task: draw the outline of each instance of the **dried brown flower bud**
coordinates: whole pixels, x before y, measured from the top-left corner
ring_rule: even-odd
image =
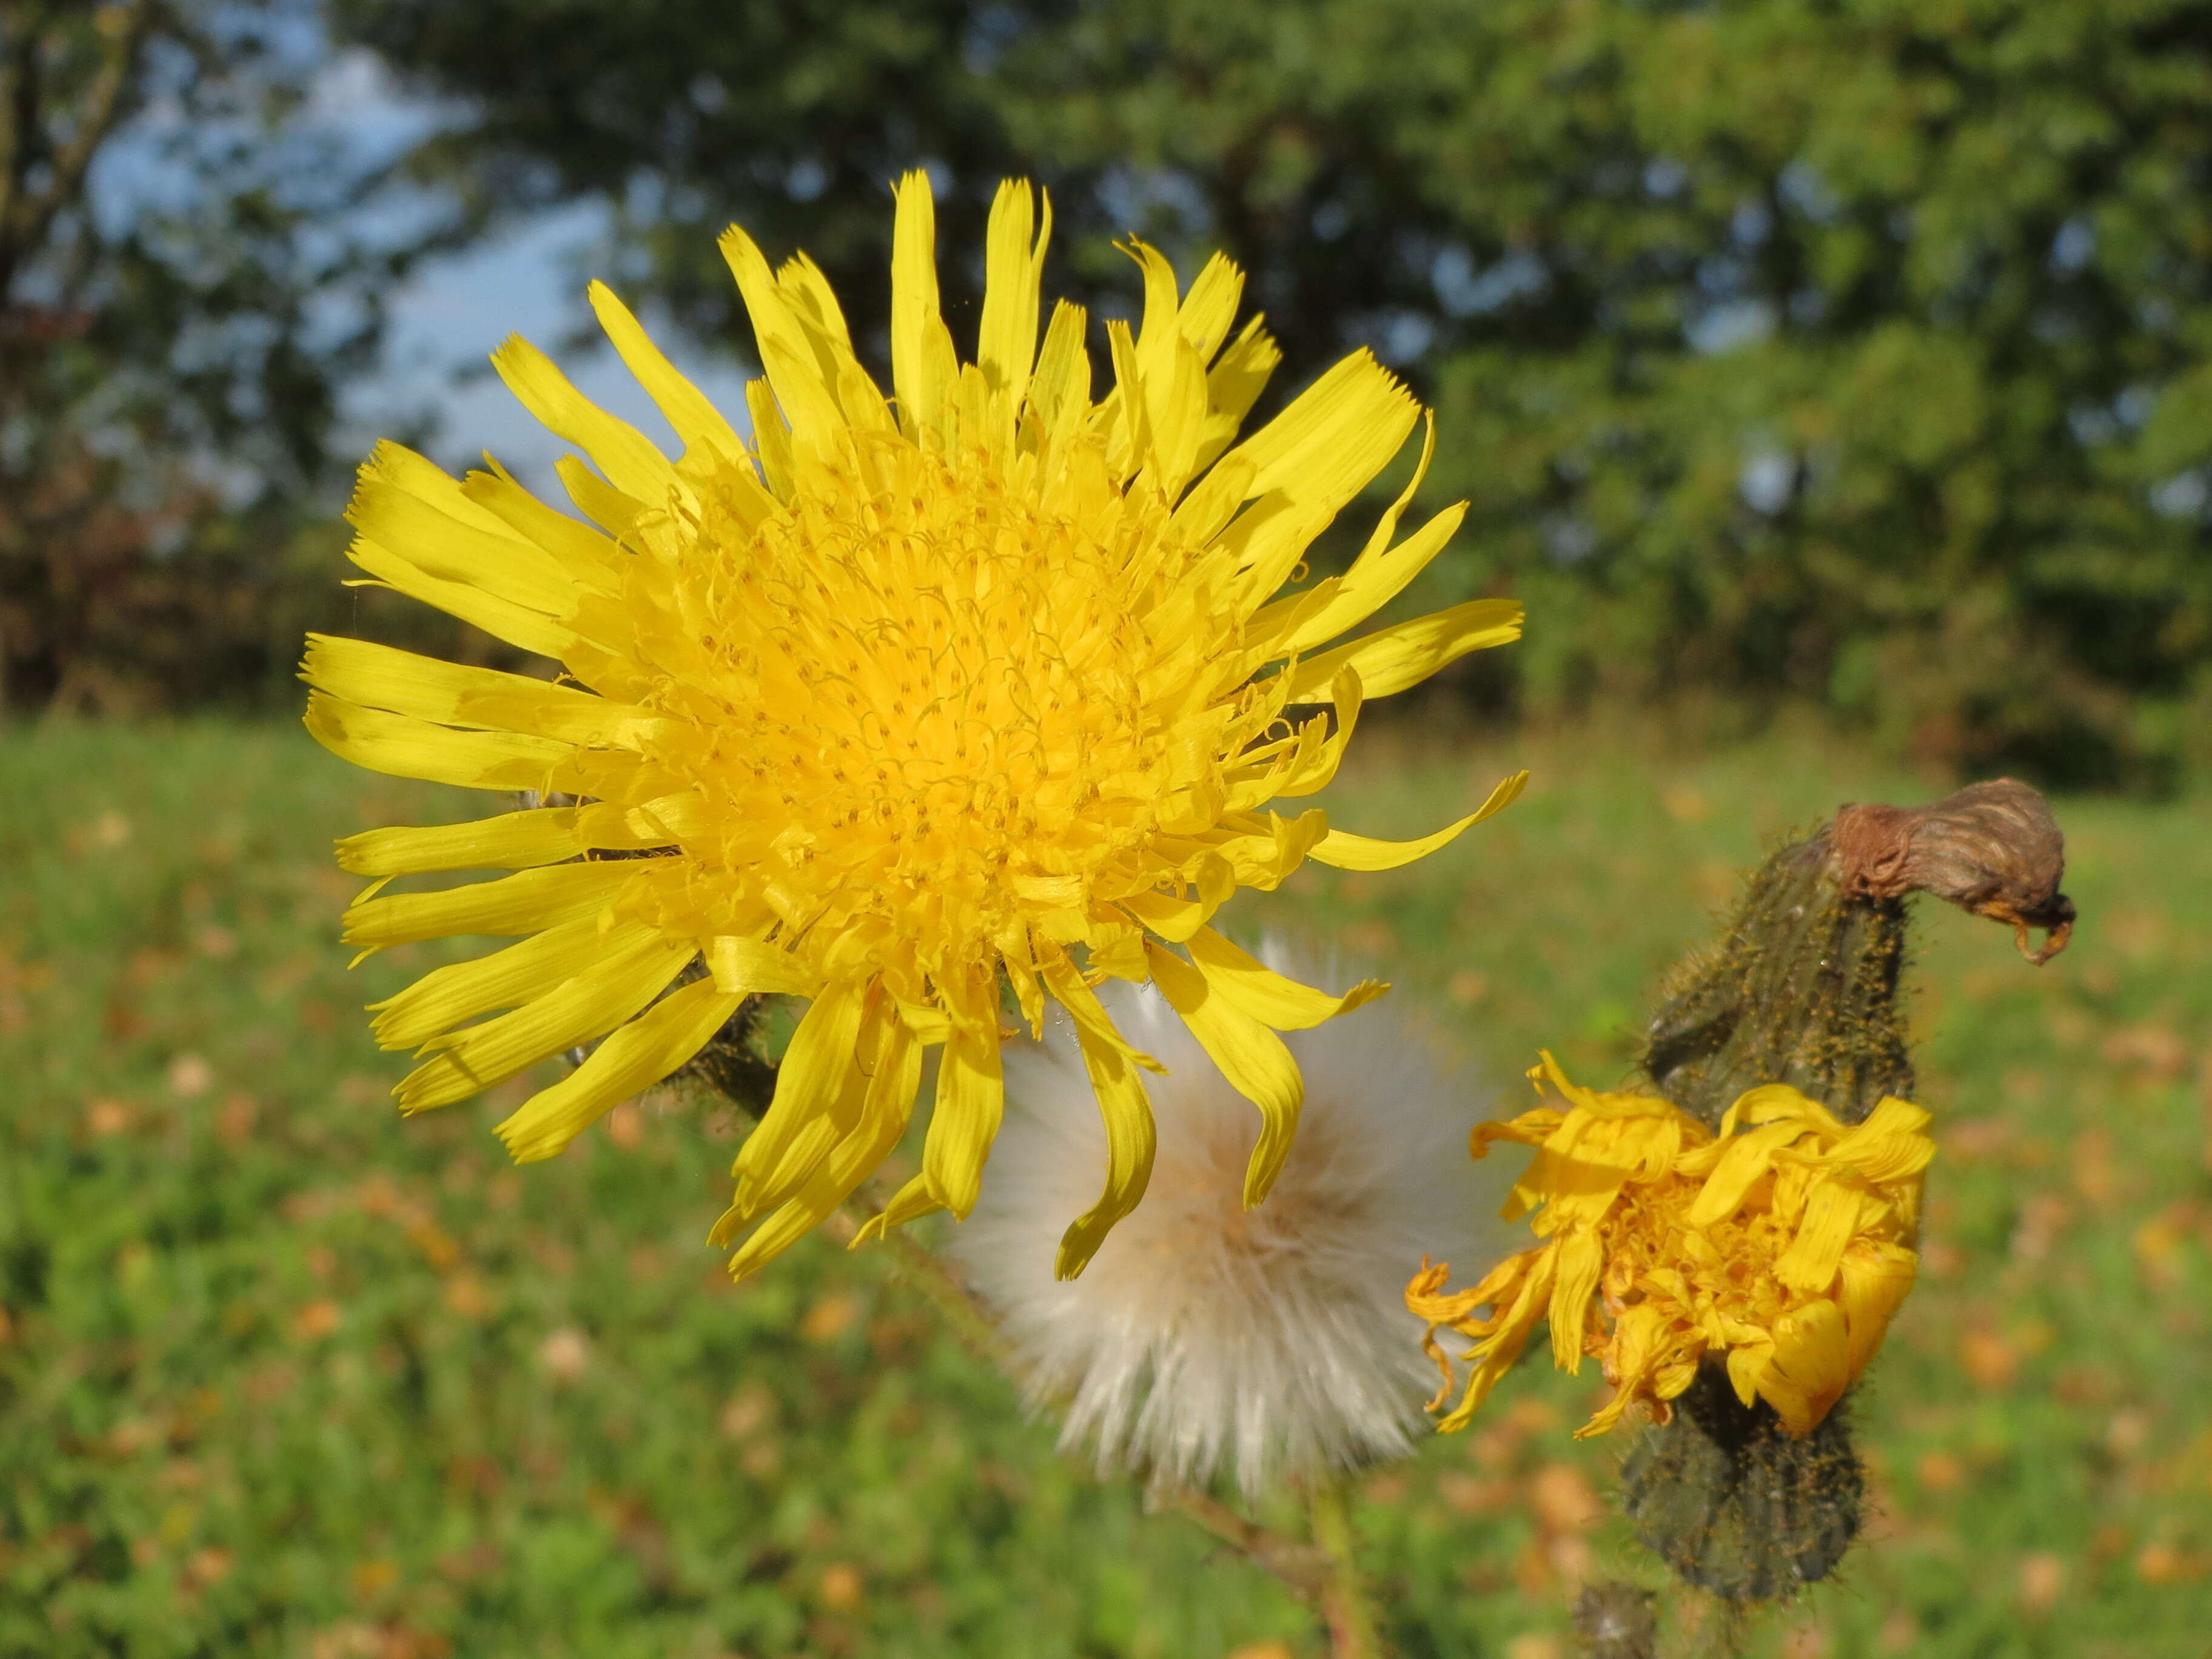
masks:
[[[1890,899],[1922,890],[1959,905],[1974,914],[2013,925],[2022,957],[2039,966],[2065,948],[2075,915],[2075,905],[2058,890],[2063,873],[2063,838],[2041,793],[2014,780],[2000,779],[1969,786],[1935,803],[1917,808],[1851,804],[1838,809],[1831,848],[1839,884],[1846,892]],[[2030,929],[2046,930],[2046,941],[2039,950],[2030,947]]]

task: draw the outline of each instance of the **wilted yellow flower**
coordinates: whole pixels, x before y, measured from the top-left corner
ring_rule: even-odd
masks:
[[[824,1218],[882,1161],[906,1129],[927,1046],[944,1046],[921,1171],[891,1202],[883,1224],[972,1206],[1000,1117],[1001,986],[1036,1030],[1049,997],[1069,1010],[1110,1133],[1103,1196],[1066,1231],[1058,1268],[1073,1274],[1143,1192],[1154,1140],[1138,1053],[1107,1018],[1092,988],[1108,976],[1155,982],[1263,1121],[1244,1195],[1258,1203],[1291,1146],[1303,1084],[1276,1031],[1314,1025],[1383,988],[1328,996],[1271,972],[1206,925],[1239,885],[1272,889],[1309,857],[1352,869],[1386,869],[1431,852],[1518,792],[1510,778],[1479,811],[1417,842],[1384,843],[1263,809],[1329,781],[1364,699],[1400,691],[1465,653],[1518,637],[1519,607],[1483,599],[1322,649],[1398,593],[1447,542],[1463,503],[1393,544],[1410,484],[1345,574],[1279,599],[1310,542],[1401,449],[1420,415],[1408,392],[1364,352],[1341,362],[1253,438],[1231,446],[1279,355],[1255,318],[1231,337],[1243,277],[1218,257],[1183,295],[1165,258],[1137,244],[1146,295],[1141,329],[1108,324],[1115,389],[1094,403],[1083,310],[1061,303],[1037,343],[1044,225],[1027,185],[1003,185],[991,215],[976,362],[962,365],[938,307],[932,191],[918,173],[896,190],[889,400],[860,367],[828,283],[804,255],[774,270],[741,229],[721,242],[753,322],[766,378],[750,386],[750,442],[671,365],[605,288],[591,295],[609,337],[687,447],[672,464],[638,431],[593,406],[532,345],[511,339],[493,360],[521,402],[592,459],[560,466],[581,520],[541,504],[495,465],[461,481],[389,444],[362,470],[350,556],[374,578],[561,665],[554,684],[319,635],[309,644],[310,730],[333,751],[370,769],[484,789],[559,792],[578,800],[447,827],[379,829],[340,843],[344,867],[378,878],[454,868],[516,872],[447,891],[363,896],[345,916],[346,939],[371,949],[457,933],[524,936],[495,956],[439,969],[379,1007],[379,1039],[428,1056],[398,1090],[408,1112],[454,1103],[551,1054],[604,1037],[583,1064],[498,1126],[518,1159],[552,1157],[602,1111],[680,1067],[751,994],[810,997],[765,1116],[742,1147],[719,1243],[759,1222],[731,1264],[753,1268]]]
[[[1454,1384],[1451,1364],[1435,1339],[1441,1328],[1478,1340],[1464,1398],[1439,1426],[1462,1428],[1523,1348],[1538,1320],[1548,1317],[1555,1364],[1574,1373],[1586,1354],[1598,1356],[1616,1395],[1577,1435],[1606,1433],[1636,1400],[1649,1401],[1662,1420],[1707,1356],[1723,1356],[1741,1402],[1765,1399],[1793,1436],[1808,1434],[1869,1363],[1914,1280],[1921,1176],[1934,1152],[1926,1111],[1887,1097],[1861,1125],[1848,1127],[1793,1088],[1775,1084],[1746,1092],[1724,1115],[1717,1137],[1668,1102],[1648,1096],[1599,1093],[1574,1086],[1547,1053],[1530,1077],[1552,1085],[1567,1103],[1477,1127],[1471,1147],[1478,1158],[1498,1139],[1539,1148],[1504,1211],[1508,1218],[1535,1210],[1531,1227],[1547,1243],[1508,1259],[1471,1290],[1447,1294],[1448,1264],[1426,1264],[1407,1289],[1407,1306],[1431,1326],[1424,1342],[1445,1378],[1431,1410],[1441,1409]]]

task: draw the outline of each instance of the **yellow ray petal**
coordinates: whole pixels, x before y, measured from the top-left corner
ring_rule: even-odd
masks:
[[[1135,1208],[1146,1190],[1156,1152],[1156,1129],[1147,1092],[1138,1069],[1125,1054],[1098,1042],[1085,1026],[1077,1024],[1078,1041],[1103,1122],[1107,1144],[1107,1168],[1103,1192],[1096,1204],[1066,1227],[1056,1255],[1054,1277],[1063,1281],[1079,1277],[1116,1223]]]
[[[390,775],[467,787],[507,791],[549,788],[555,770],[574,756],[572,744],[505,732],[459,731],[408,716],[365,708],[319,690],[312,694],[303,722],[310,734],[326,749],[356,765]]]
[[[571,687],[482,667],[458,665],[368,641],[310,633],[301,678],[353,703],[447,724],[497,728],[567,743],[599,743],[637,748],[660,722],[652,713]]]
[[[1115,318],[1107,322],[1109,349],[1115,380],[1115,392],[1100,409],[1107,422],[1108,465],[1122,481],[1131,478],[1143,467],[1152,451],[1148,401],[1134,341],[1127,321]]]
[[[822,383],[831,388],[845,420],[858,432],[895,433],[897,425],[878,386],[861,367],[853,350],[849,331],[834,292],[818,266],[803,251],[784,262],[776,271],[777,289],[813,355]]]
[[[1064,1280],[1079,1276],[1115,1224],[1139,1203],[1147,1186],[1156,1149],[1156,1133],[1148,1096],[1137,1069],[1164,1070],[1155,1059],[1133,1049],[1112,1023],[1098,998],[1064,957],[1047,963],[1042,971],[1049,990],[1072,1017],[1107,1134],[1108,1169],[1100,1200],[1066,1230],[1056,1257],[1055,1277]]]
[[[577,748],[550,787],[560,792],[635,806],[652,805],[657,811],[685,798],[684,783],[690,781],[641,755],[623,750]]]
[[[1176,276],[1171,264],[1157,249],[1133,239],[1125,248],[1144,272],[1146,300],[1140,331],[1134,343],[1133,359],[1143,393],[1150,456],[1139,450],[1160,488],[1171,499],[1177,497],[1196,469],[1209,410],[1205,357],[1182,330]],[[1117,382],[1129,384],[1117,366]]]
[[[1773,1345],[1771,1340],[1732,1346],[1725,1361],[1729,1381],[1741,1405],[1749,1408],[1759,1395],[1761,1381],[1771,1369]]]
[[[1117,902],[1121,908],[1162,939],[1172,943],[1183,943],[1206,925],[1218,908],[1221,899],[1201,896],[1186,899],[1154,892],[1128,895]]]
[[[1177,499],[1197,469],[1207,411],[1204,365],[1197,351],[1177,333],[1170,337],[1171,356],[1165,373],[1148,381],[1149,423],[1154,446],[1151,461],[1158,484],[1169,500]]]
[[[1145,301],[1136,342],[1136,362],[1146,380],[1164,380],[1172,374],[1176,342],[1180,338],[1178,286],[1171,263],[1159,251],[1133,237],[1121,249],[1139,265],[1144,279]]]
[[[398,1091],[402,1111],[410,1114],[459,1102],[545,1059],[602,1036],[645,1008],[697,953],[690,941],[670,942],[651,927],[640,924],[617,929],[608,936],[597,959],[579,963],[570,978],[508,1013],[430,1041],[433,1054],[404,1080]]]
[[[726,935],[708,939],[705,946],[706,963],[717,984],[728,993],[815,995],[822,989],[822,976],[784,948],[757,939]]]
[[[940,1211],[945,1207],[933,1193],[926,1174],[917,1174],[899,1188],[882,1211],[865,1223],[854,1236],[854,1246],[857,1248],[884,1236],[890,1229]]]
[[[1386,696],[1419,683],[1464,654],[1510,643],[1522,636],[1522,611],[1517,601],[1482,599],[1380,630],[1334,650],[1300,661],[1291,671],[1290,702],[1311,701],[1346,665],[1358,671],[1368,697]]]
[[[1042,963],[1038,972],[1047,988],[1076,1024],[1098,1046],[1114,1050],[1144,1070],[1164,1075],[1167,1068],[1152,1055],[1134,1047],[1114,1023],[1085,977],[1064,955]]]
[[[728,1265],[732,1278],[745,1278],[805,1236],[852,1196],[863,1180],[895,1149],[906,1129],[920,1079],[921,1046],[899,1022],[888,1029],[869,1079],[860,1122],[840,1141],[803,1190],[762,1224],[734,1254]]]
[[[652,504],[608,483],[575,455],[564,455],[556,459],[555,469],[572,501],[585,516],[609,533],[628,552],[635,554],[645,547],[641,529]]]
[[[983,1167],[1003,1114],[1003,1082],[996,1018],[988,1012],[980,1024],[955,1018],[940,1060],[935,1099],[923,1152],[923,1176],[935,1201],[963,1220],[978,1199]]]
[[[1395,868],[1428,855],[1449,842],[1466,830],[1497,813],[1519,797],[1529,775],[1525,770],[1502,781],[1474,813],[1425,837],[1407,842],[1385,841],[1333,830],[1310,850],[1310,856],[1318,862],[1345,869],[1375,871]]]
[[[469,530],[512,539],[514,528],[503,518],[469,496],[464,486],[432,460],[389,439],[377,441],[359,477],[381,480],[422,501]]]
[[[1273,970],[1209,927],[1200,927],[1188,942],[1189,955],[1211,987],[1235,1007],[1276,1030],[1310,1028],[1377,998],[1389,988],[1388,982],[1364,979],[1340,996],[1333,996],[1291,980]]]
[[[840,360],[853,358],[852,337],[842,309],[825,275],[811,258],[802,251],[795,253],[777,270],[777,282],[797,319],[822,339]]]
[[[1884,1097],[1864,1121],[1842,1138],[1827,1154],[1827,1162],[1852,1169],[1865,1181],[1892,1183],[1923,1171],[1935,1156],[1935,1142],[1923,1133],[1931,1118],[1924,1109],[1893,1097]]]
[[[1614,1383],[1615,1394],[1575,1435],[1578,1439],[1593,1437],[1611,1431],[1640,1398],[1650,1397],[1653,1374],[1666,1359],[1664,1316],[1656,1308],[1641,1304],[1624,1310],[1616,1322],[1608,1358],[1607,1380]],[[1555,1323],[1553,1332],[1555,1344],[1559,1332]]]
[[[738,283],[754,329],[761,363],[796,441],[816,445],[828,444],[846,425],[836,393],[835,377],[825,377],[824,366],[799,319],[792,311],[764,256],[746,233],[733,224],[720,239],[720,248]]]
[[[1577,1228],[1559,1238],[1556,1259],[1556,1279],[1547,1315],[1555,1367],[1571,1373],[1578,1373],[1583,1356],[1583,1340],[1590,1300],[1596,1289],[1604,1262],[1603,1245],[1595,1229]]]
[[[1802,1125],[1786,1121],[1732,1135],[1718,1144],[1720,1155],[1684,1219],[1692,1228],[1708,1228],[1737,1211],[1753,1184],[1772,1169],[1775,1152],[1804,1133]]]
[[[991,210],[987,235],[986,283],[976,361],[992,390],[1006,396],[1009,410],[1018,409],[1024,396],[1036,349],[1042,263],[1052,223],[1048,194],[1043,200],[1040,223],[1028,183],[1008,179],[1000,183]]]
[[[447,936],[524,934],[599,913],[611,904],[624,886],[641,878],[639,863],[624,860],[562,865],[523,871],[510,876],[438,892],[387,895],[359,902],[344,913],[342,940],[345,944],[380,948]]]
[[[1342,670],[1332,688],[1336,727],[1272,780],[1269,798],[1295,799],[1317,792],[1332,781],[1349,746],[1364,705],[1364,688],[1355,670]],[[1317,730],[1321,718],[1316,716],[1312,726]]]
[[[545,614],[470,582],[453,580],[430,574],[410,561],[364,538],[354,540],[345,556],[374,580],[367,585],[380,585],[422,601],[529,653],[551,658],[562,657],[577,641],[574,631]]]
[[[1214,540],[1216,549],[1233,556],[1243,577],[1238,585],[1237,610],[1255,619],[1330,520],[1329,514],[1279,493],[1270,493],[1245,508]],[[1224,459],[1217,466],[1249,469],[1249,459],[1240,450]]]
[[[1774,1351],[1760,1389],[1792,1435],[1802,1437],[1825,1416],[1850,1381],[1847,1365],[1848,1345],[1842,1313],[1834,1302],[1821,1298],[1781,1317],[1774,1329]]]
[[[768,380],[756,380],[747,382],[745,392],[761,471],[769,492],[779,501],[787,501],[792,495],[796,464],[791,430]]]
[[[763,1187],[799,1133],[830,1110],[854,1066],[867,987],[862,981],[847,981],[829,984],[814,999],[799,1024],[778,1070],[776,1088],[769,1109],[747,1138],[734,1163],[740,1209],[749,1207],[754,1192]]]
[[[1201,361],[1210,364],[1227,338],[1244,285],[1243,272],[1225,255],[1217,252],[1210,257],[1184,297],[1176,319],[1178,330],[1200,354]]]
[[[1433,459],[1436,442],[1436,423],[1433,410],[1422,410],[1423,443],[1413,472],[1401,492],[1382,515],[1346,575],[1355,575],[1362,567],[1388,551],[1400,520],[1419,491]]]
[[[1187,538],[1194,545],[1213,542],[1249,496],[1253,470],[1248,460],[1231,455],[1212,467],[1179,504],[1170,521],[1171,531]],[[1260,625],[1256,618],[1253,625],[1255,631]]]
[[[578,583],[604,592],[618,592],[624,568],[632,556],[599,530],[539,501],[494,460],[485,458],[491,471],[471,471],[461,483],[465,498],[493,513],[503,524],[543,550]]]
[[[1845,1316],[1848,1337],[1847,1366],[1853,1376],[1863,1371],[1878,1349],[1890,1322],[1912,1289],[1917,1279],[1917,1255],[1911,1248],[1885,1241],[1859,1239],[1847,1251],[1842,1265],[1838,1298]]]
[[[936,271],[933,192],[927,173],[917,170],[906,173],[895,186],[896,208],[892,268],[891,350],[894,387],[899,404],[902,428],[912,437],[935,427],[941,409],[957,376],[957,356],[941,317]]]
[[[1262,326],[1262,316],[1255,314],[1210,367],[1207,380],[1210,414],[1198,459],[1200,466],[1208,465],[1229,447],[1281,359],[1280,350]]]
[[[356,875],[387,877],[448,870],[520,869],[561,862],[590,848],[635,850],[656,845],[664,838],[635,834],[624,811],[599,806],[532,809],[457,824],[433,826],[393,826],[359,833],[337,842],[339,866]]]
[[[1336,580],[1325,602],[1314,605],[1311,593],[1280,601],[1254,617],[1254,632],[1273,640],[1273,652],[1285,655],[1304,652],[1355,625],[1396,594],[1441,549],[1464,515],[1465,502],[1445,511],[1408,543],[1394,550],[1389,544],[1399,522],[1424,480],[1434,453],[1436,429],[1433,412],[1425,411],[1423,447],[1412,477],[1381,518],[1352,568]],[[1295,627],[1271,628],[1275,613],[1299,607]]]
[[[1775,1277],[1791,1289],[1825,1294],[1836,1282],[1846,1249],[1853,1237],[1878,1217],[1881,1201],[1854,1187],[1825,1180],[1814,1186],[1808,1195],[1804,1215],[1792,1244],[1774,1264]]]
[[[1229,1004],[1197,968],[1147,940],[1145,951],[1155,982],[1232,1087],[1259,1108],[1262,1120],[1261,1133],[1249,1162],[1243,1198],[1247,1208],[1256,1206],[1273,1186],[1294,1138],[1304,1096],[1303,1078],[1281,1039],[1264,1024]]]
[[[1362,349],[1334,366],[1240,449],[1257,469],[1254,488],[1258,491],[1279,490],[1295,501],[1332,514],[1364,489],[1398,452],[1419,416],[1419,403],[1370,354]]]
[[[725,459],[738,460],[744,455],[743,442],[720,409],[669,361],[618,297],[604,283],[593,281],[586,290],[594,313],[621,358],[688,449],[702,447]]]
[[[1272,891],[1330,836],[1325,811],[1312,808],[1292,820],[1272,812],[1266,814],[1264,830],[1232,835],[1218,842],[1214,850],[1229,865],[1238,884]]]
[[[1090,360],[1083,343],[1088,316],[1085,308],[1062,300],[1055,304],[1027,394],[1048,441],[1057,447],[1075,431],[1089,411],[1091,381]]]
[[[1457,1407],[1438,1423],[1439,1431],[1450,1432],[1464,1427],[1496,1384],[1520,1357],[1537,1322],[1551,1303],[1557,1250],[1549,1248],[1512,1259],[1519,1272],[1497,1291],[1512,1289],[1513,1300],[1488,1322],[1490,1334],[1468,1358],[1474,1361],[1466,1393]]]
[[[366,540],[386,550],[439,580],[467,585],[520,606],[556,618],[572,615],[580,596],[575,579],[540,547],[522,540],[502,525],[496,532],[454,516],[391,479],[386,472],[373,465],[364,469],[345,516]],[[477,511],[456,487],[443,501]]]
[[[1788,1122],[1801,1131],[1818,1131],[1829,1139],[1841,1136],[1843,1126],[1823,1107],[1791,1086],[1778,1084],[1762,1085],[1742,1093],[1723,1113],[1721,1133],[1733,1133],[1740,1122],[1759,1126]]]
[[[513,335],[492,354],[491,362],[502,380],[532,415],[555,434],[578,446],[616,489],[649,506],[659,506],[672,500],[689,501],[692,493],[659,449],[635,428],[591,403],[542,351],[519,335]]]
[[[362,471],[345,517],[363,536],[441,580],[467,583],[549,616],[562,617],[573,611],[578,597],[575,578],[541,546],[529,541],[471,501],[458,482],[437,474],[448,488],[427,497],[417,486],[422,469],[398,461],[409,453],[387,444]]]
[[[1364,562],[1346,573],[1334,597],[1279,644],[1279,653],[1286,655],[1312,649],[1363,622],[1399,594],[1442,551],[1463,521],[1468,504],[1462,501],[1444,509],[1401,544]]]
[[[599,946],[601,935],[596,917],[586,917],[558,925],[489,955],[438,969],[371,1008],[378,1014],[373,1027],[381,1048],[416,1049],[432,1038],[481,1015],[518,1006],[563,981]]]
[[[868,1082],[864,1062],[848,1069],[828,1109],[799,1128],[771,1164],[764,1163],[758,1176],[741,1186],[708,1242],[724,1246],[742,1229],[782,1207],[803,1193],[841,1144],[860,1124]],[[863,1020],[862,1042],[866,1042],[870,1021]]]
[[[495,1129],[517,1162],[537,1161],[556,1156],[584,1128],[613,1106],[671,1075],[690,1060],[733,1013],[741,999],[720,991],[711,981],[702,980],[681,987],[607,1038],[568,1079],[533,1097]]]

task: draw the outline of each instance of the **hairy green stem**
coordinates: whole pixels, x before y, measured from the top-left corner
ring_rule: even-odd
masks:
[[[884,1239],[896,1258],[896,1271],[933,1305],[956,1334],[971,1351],[1011,1373],[1018,1371],[1018,1358],[999,1326],[958,1274],[935,1252],[902,1230],[894,1228],[884,1232]],[[857,1198],[833,1218],[833,1231],[848,1242],[879,1212],[873,1203]]]
[[[1340,1481],[1316,1485],[1310,1495],[1310,1513],[1314,1541],[1329,1558],[1332,1571],[1322,1593],[1322,1611],[1329,1632],[1332,1659],[1383,1659],[1384,1652],[1375,1608],[1358,1562],[1346,1486]]]
[[[1337,1567],[1331,1556],[1315,1544],[1301,1542],[1246,1518],[1205,1493],[1185,1490],[1170,1499],[1172,1508],[1274,1576],[1303,1601],[1314,1606],[1322,1603]]]

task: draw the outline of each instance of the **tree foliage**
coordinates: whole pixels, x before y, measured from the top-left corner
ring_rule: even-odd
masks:
[[[613,208],[610,274],[651,295],[701,333],[728,336],[737,316],[733,286],[714,245],[722,228],[738,217],[772,251],[805,246],[830,273],[859,331],[888,314],[889,181],[927,161],[951,184],[937,195],[940,239],[947,246],[979,248],[992,192],[1016,153],[993,79],[977,67],[992,39],[992,15],[965,0],[641,0],[620,5],[586,0],[334,0],[338,26],[432,96],[465,100],[471,113],[426,143],[412,159],[416,179],[454,195],[480,225],[589,196]],[[946,271],[949,304],[977,300],[980,273]],[[1026,14],[1006,13],[1006,27],[1030,27]]]
[[[0,703],[103,708],[223,694],[265,681],[297,651],[282,617],[286,551],[312,490],[325,478],[344,379],[373,363],[382,319],[380,295],[414,254],[447,233],[427,218],[402,239],[373,238],[351,217],[380,195],[384,177],[347,154],[343,135],[305,118],[328,55],[314,12],[289,0],[0,0]]]
[[[1522,288],[1439,370],[1455,480],[1476,496],[1489,546],[1533,603],[1579,616],[1570,635],[1531,627],[1541,674],[1643,690],[1696,684],[1821,699],[1935,757],[1980,769],[2014,765],[2069,781],[2155,781],[2175,762],[2212,689],[2212,582],[2206,556],[2207,348],[2212,340],[2212,9],[2172,3],[1896,5],[1855,3],[1492,9],[1492,39],[1463,43],[1464,98],[1408,105],[1399,153],[1423,156],[1437,205],[1467,228],[1484,278]]]

